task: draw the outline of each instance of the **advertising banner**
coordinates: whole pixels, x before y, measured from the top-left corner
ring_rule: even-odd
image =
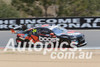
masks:
[[[48,24],[52,26],[53,25],[57,25],[63,27],[67,29],[100,29],[100,17],[68,17],[64,18],[25,18],[13,19],[15,18],[11,19],[0,19],[0,30],[9,30],[13,28],[20,30],[19,29],[21,28],[16,28],[19,26],[24,24],[27,25],[28,28],[32,27],[36,27],[46,24]]]

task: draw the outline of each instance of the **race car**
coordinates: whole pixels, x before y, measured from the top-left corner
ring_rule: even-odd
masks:
[[[39,41],[40,41],[39,38],[40,37],[46,37],[55,38],[59,38],[59,45],[58,48],[62,42],[66,42],[69,44],[67,45],[63,45],[63,47],[71,47],[70,43],[75,42],[78,44],[73,44],[78,47],[79,47],[83,46],[87,44],[87,42],[85,42],[85,35],[76,31],[72,30],[68,30],[58,26],[54,26],[42,25],[41,27],[37,27],[29,29],[23,33],[18,33],[17,36],[16,40],[17,44],[20,42],[22,42],[21,46],[23,46],[23,42],[27,41],[27,43],[31,40],[33,40],[31,41],[35,43]],[[12,32],[15,32],[13,29]],[[29,44],[26,45],[29,46]],[[55,43],[54,44],[55,46]]]

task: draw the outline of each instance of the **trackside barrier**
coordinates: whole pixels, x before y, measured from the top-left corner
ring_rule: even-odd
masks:
[[[26,24],[28,28],[42,26],[40,25],[46,24],[53,25],[57,25],[63,27],[67,29],[100,29],[100,17],[66,17],[62,18],[16,18],[4,19],[0,19],[0,30],[10,30],[11,28],[15,28],[18,30],[22,28],[17,28],[19,26],[23,24]]]

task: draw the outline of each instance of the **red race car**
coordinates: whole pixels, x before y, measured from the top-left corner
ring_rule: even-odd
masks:
[[[38,42],[39,40],[40,42],[39,37],[46,37],[55,38],[59,38],[60,39],[59,41],[59,45],[58,48],[62,42],[68,42],[68,45],[66,46],[65,44],[64,47],[68,47],[68,46],[71,47],[70,44],[71,42],[75,42],[78,44],[73,44],[78,47],[79,47],[83,46],[87,44],[87,42],[85,42],[85,39],[84,34],[82,34],[76,31],[68,30],[58,26],[52,26],[42,25],[44,26],[34,28],[28,29],[27,30],[23,32],[24,31],[21,31],[17,33],[17,37],[16,39],[17,45],[20,41],[21,42],[21,46],[23,46],[23,43],[26,42],[28,43],[30,40],[34,43]],[[13,29],[11,29],[12,33],[16,33]],[[29,46],[29,44],[26,45]]]

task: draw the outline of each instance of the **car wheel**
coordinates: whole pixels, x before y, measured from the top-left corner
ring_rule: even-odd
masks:
[[[58,48],[70,48],[71,46],[70,45],[71,41],[70,40],[62,39],[61,40],[59,44]],[[64,42],[67,42],[69,44],[63,44],[63,46],[60,45]]]

